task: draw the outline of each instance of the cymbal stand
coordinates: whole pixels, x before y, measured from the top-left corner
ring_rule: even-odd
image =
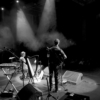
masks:
[[[50,89],[49,84],[47,76],[46,78],[48,90],[48,92],[46,100],[49,100],[49,97],[51,97],[56,100],[58,99],[56,98],[52,95],[50,93]]]

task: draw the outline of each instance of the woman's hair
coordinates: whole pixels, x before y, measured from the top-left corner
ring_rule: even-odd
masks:
[[[22,51],[21,54],[21,56],[25,56],[26,55],[25,51]]]
[[[55,45],[57,45],[61,42],[60,41],[59,39],[55,39],[54,42]]]

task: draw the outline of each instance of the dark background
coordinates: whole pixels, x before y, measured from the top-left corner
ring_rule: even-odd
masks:
[[[62,32],[67,39],[73,39],[71,40],[75,41],[76,45],[68,47],[69,48],[64,49],[65,53],[67,54],[68,58],[65,62],[66,64],[65,68],[70,69],[85,70],[90,71],[99,68],[99,57],[100,55],[99,50],[100,52],[99,45],[100,41],[99,43],[100,23],[100,4],[99,0],[55,0],[56,8],[57,25],[56,28],[59,32]],[[45,2],[45,0],[20,0],[27,6],[30,11],[31,15],[35,13],[37,19],[36,22],[38,26],[38,22],[40,15],[41,12],[40,12],[43,5],[43,2]],[[3,5],[7,11],[8,14],[15,4],[15,1],[13,0],[0,0],[0,4],[1,8]],[[40,59],[42,59],[43,64],[46,65],[47,63],[45,48],[44,49],[38,52],[33,53],[35,52],[29,51],[29,53],[27,54],[31,55],[38,54],[40,55]],[[24,50],[28,51],[24,46],[20,45],[21,46],[17,45],[20,50]],[[19,52],[17,52],[16,53],[19,57]],[[0,21],[2,21],[1,17],[0,15]],[[0,14],[1,15],[1,11]]]

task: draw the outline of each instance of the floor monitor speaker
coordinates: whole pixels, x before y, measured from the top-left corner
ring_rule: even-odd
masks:
[[[17,96],[17,100],[39,100],[40,98],[41,96],[42,98],[42,91],[35,87],[31,84],[28,84],[22,88],[18,93]]]

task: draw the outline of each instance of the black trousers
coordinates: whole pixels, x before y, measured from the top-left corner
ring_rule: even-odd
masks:
[[[53,84],[52,80],[53,76],[53,72],[54,74],[55,86],[55,90],[58,90],[58,69],[56,65],[51,64],[49,67],[49,76],[50,74],[49,78],[50,90],[52,89]]]

